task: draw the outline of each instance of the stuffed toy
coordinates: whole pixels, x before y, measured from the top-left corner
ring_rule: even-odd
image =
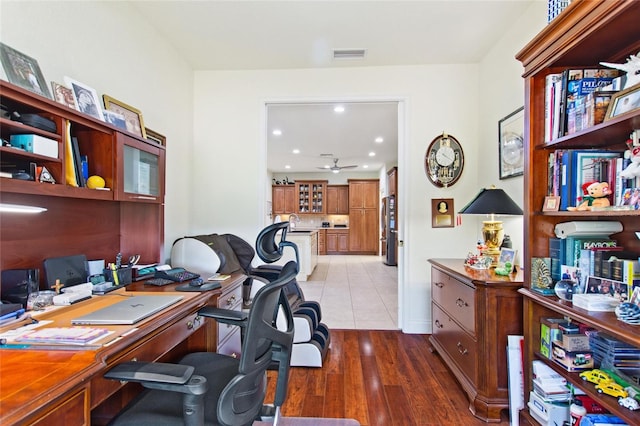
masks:
[[[607,182],[591,182],[583,185],[583,191],[585,195],[582,198],[583,201],[577,207],[568,207],[567,210],[572,211],[586,211],[590,210],[594,207],[605,207],[610,206],[610,202],[608,196],[612,193]]]
[[[621,177],[625,179],[632,179],[636,177],[640,177],[640,146],[631,146],[630,144],[629,150],[625,152],[625,157],[630,158],[631,162],[620,174]]]

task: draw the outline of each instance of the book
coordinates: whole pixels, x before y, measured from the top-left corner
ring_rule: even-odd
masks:
[[[557,120],[559,113],[557,102],[559,103],[559,92],[560,86],[555,83],[561,82],[562,74],[560,73],[554,73],[546,76],[545,79],[545,142],[549,142],[557,137]]]
[[[217,273],[207,278],[207,281],[223,281],[229,278],[231,276],[228,274],[223,274]]]
[[[86,345],[112,332],[110,330],[101,328],[83,327],[52,327],[28,331],[20,336],[16,337],[15,341],[25,343],[65,344],[76,345]]]
[[[577,267],[579,263],[579,259],[581,255],[581,250],[585,249],[617,247],[617,241],[609,238],[595,237],[574,237],[570,236],[566,238],[565,245],[565,255],[563,264],[571,266]]]
[[[76,137],[71,137],[72,152],[75,169],[76,181],[78,187],[86,187],[86,182],[82,168],[82,160],[80,154],[78,141]]]
[[[549,254],[551,265],[551,277],[554,282],[561,280],[561,265],[565,263],[565,244],[567,240],[553,237],[548,239],[549,249]]]

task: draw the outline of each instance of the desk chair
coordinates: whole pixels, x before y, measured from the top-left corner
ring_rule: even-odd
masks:
[[[207,306],[198,311],[201,316],[214,318],[219,322],[244,327],[245,337],[242,344],[242,352],[239,359],[224,355],[209,352],[188,354],[177,364],[134,362],[126,362],[118,365],[104,375],[109,379],[139,382],[147,389],[127,406],[110,424],[118,426],[131,425],[213,425],[236,426],[251,425],[263,410],[267,379],[266,370],[273,362],[277,363],[278,371],[274,406],[277,420],[280,407],[285,400],[288,381],[290,351],[293,338],[293,325],[291,311],[282,291],[282,287],[293,279],[297,272],[297,264],[291,260],[282,269],[278,279],[264,286],[254,297],[252,308],[249,313],[220,309]],[[275,323],[279,312],[283,312],[289,325],[283,330],[279,330]]]

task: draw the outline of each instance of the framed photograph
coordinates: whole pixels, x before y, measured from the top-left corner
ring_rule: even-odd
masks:
[[[8,80],[11,83],[38,94],[48,98],[52,98],[47,84],[36,60],[10,47],[3,43],[0,43],[0,58]]]
[[[105,118],[105,122],[123,130],[127,130],[126,121],[124,115],[108,110],[104,110],[103,113]]]
[[[56,82],[52,81],[51,85],[53,93],[53,97],[55,101],[64,105],[72,109],[77,109],[74,95],[72,90],[68,87]]]
[[[625,113],[640,109],[640,84],[637,84],[629,88],[616,93],[610,101],[605,120],[606,121]]]
[[[524,167],[524,107],[521,107],[500,120],[498,124],[499,146],[499,179],[505,179],[523,175]]]
[[[454,215],[455,211],[454,206],[454,201],[451,197],[446,199],[431,199],[432,213],[432,228],[438,228],[453,227],[455,226]]]
[[[544,204],[542,210],[546,212],[557,211],[559,210],[560,202],[560,197],[558,196],[546,196],[544,202]]]
[[[107,95],[103,95],[105,109],[123,115],[125,119],[127,131],[140,137],[146,138],[146,134],[141,111]]]
[[[516,250],[507,248],[502,248],[500,251],[500,255],[498,261],[497,268],[506,270],[513,271],[515,266]]]
[[[65,83],[72,90],[78,110],[95,118],[104,121],[104,118],[99,97],[94,89],[80,82],[68,77],[64,77]]]
[[[145,128],[145,131],[147,140],[149,140],[159,144],[159,145],[166,146],[166,137],[163,135],[148,128]]]

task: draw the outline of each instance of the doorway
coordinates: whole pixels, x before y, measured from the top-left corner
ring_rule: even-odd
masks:
[[[380,180],[380,200],[389,195],[387,184],[387,171],[395,166],[398,170],[397,187],[397,205],[400,212],[405,211],[402,186],[404,171],[404,117],[405,99],[341,99],[333,101],[306,99],[266,101],[264,105],[264,144],[265,190],[266,198],[264,218],[270,223],[273,219],[269,214],[271,210],[271,184],[275,181],[293,181],[301,176],[311,180],[328,180],[330,184],[346,184],[348,179],[365,178],[376,178]],[[402,237],[405,224],[403,218],[399,216],[397,233],[400,244],[397,259],[397,307],[396,318],[398,327],[402,328],[402,307],[405,263],[402,251]],[[391,119],[392,134],[376,131],[376,124]],[[322,168],[333,163],[342,166],[358,166],[342,169],[335,174]],[[296,142],[294,146],[286,142],[287,136]],[[380,264],[384,264],[384,256],[378,256]],[[371,151],[376,152],[376,157],[368,157]],[[342,107],[342,112],[333,111],[337,107]],[[328,119],[334,122],[330,127]],[[288,126],[292,123],[296,124],[293,128]],[[382,142],[376,139],[382,136]]]

